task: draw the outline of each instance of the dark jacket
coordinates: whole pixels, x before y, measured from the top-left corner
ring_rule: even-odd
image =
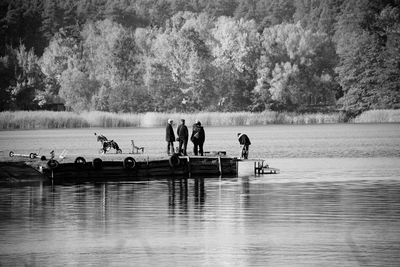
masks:
[[[250,140],[246,134],[241,134],[238,139],[240,144],[243,145],[251,145],[251,144]]]
[[[201,144],[205,142],[205,133],[204,129],[201,125],[195,124],[194,123],[192,130],[191,140],[194,144],[195,143]]]
[[[187,126],[183,124],[181,124],[178,126],[177,133],[179,140],[185,141],[186,140],[187,142],[189,134]]]
[[[172,125],[168,123],[166,127],[166,141],[169,142],[174,142],[175,140],[175,136]]]

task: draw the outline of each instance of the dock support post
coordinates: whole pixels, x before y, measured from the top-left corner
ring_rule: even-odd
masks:
[[[219,171],[219,175],[222,175],[222,170],[221,157],[218,157],[218,163]]]
[[[190,157],[189,156],[185,157],[187,158],[188,168],[188,177],[191,178],[191,168]]]

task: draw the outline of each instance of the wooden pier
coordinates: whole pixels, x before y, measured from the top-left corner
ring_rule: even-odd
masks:
[[[98,155],[87,155],[85,160],[84,156],[66,157],[63,151],[62,156],[55,158],[54,155],[47,161],[44,156],[40,157],[39,156],[31,157],[30,154],[9,154],[14,162],[2,162],[0,165],[0,182],[9,183],[31,181],[39,181],[57,183],[103,182],[108,181],[141,181],[155,179],[162,179],[178,177],[183,178],[202,177],[206,178],[219,177],[238,177],[239,169],[239,161],[246,165],[254,163],[254,175],[273,174],[279,173],[279,169],[269,167],[264,159],[242,159],[234,157],[228,157],[224,151],[207,152],[205,156],[182,156],[175,154],[169,157],[153,157],[153,160],[142,154],[131,154],[101,155],[101,159]],[[17,159],[14,157],[27,158],[26,160]]]

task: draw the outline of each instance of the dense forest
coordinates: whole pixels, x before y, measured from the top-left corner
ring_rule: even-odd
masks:
[[[50,109],[60,106],[78,112],[92,110],[119,112],[173,111],[180,112],[205,111],[252,111],[275,110],[280,111],[345,110],[351,117],[369,109],[400,108],[400,0],[148,0],[0,0],[0,111]]]

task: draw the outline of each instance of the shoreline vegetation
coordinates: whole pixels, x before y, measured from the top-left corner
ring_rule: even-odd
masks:
[[[344,114],[340,112],[324,113],[297,113],[266,111],[257,113],[245,112],[211,112],[189,113],[159,113],[155,112],[139,113],[121,113],[99,112],[98,111],[78,113],[71,112],[41,111],[8,111],[4,112],[0,112],[0,130],[25,129],[45,129],[68,128],[78,128],[101,127],[106,128],[129,127],[158,127],[165,126],[167,120],[170,118],[177,122],[183,117],[189,126],[197,119],[201,121],[204,126],[254,126],[274,124],[295,124],[299,125],[308,124],[322,124],[345,123],[346,119]],[[348,122],[349,123],[400,123],[400,110],[389,110],[370,110],[363,113]]]

